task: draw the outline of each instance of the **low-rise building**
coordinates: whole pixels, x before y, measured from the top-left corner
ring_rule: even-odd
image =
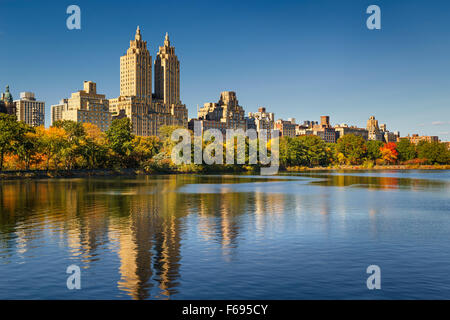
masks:
[[[278,130],[280,132],[280,136],[283,137],[295,137],[296,135],[296,124],[288,120],[284,120],[280,119],[274,122],[274,129]]]
[[[67,109],[63,111],[62,116],[63,120],[71,120],[77,122],[94,124],[102,131],[106,131],[111,124],[112,114],[109,110],[109,102],[103,94],[98,94],[96,90],[96,84],[91,81],[84,81],[84,89],[74,93],[72,93],[71,98],[67,100]]]
[[[364,128],[360,128],[355,126],[349,126],[346,124],[339,124],[341,125],[336,125],[334,128],[337,134],[337,139],[344,136],[345,135],[351,134],[362,137],[366,140],[368,140],[368,130]]]
[[[417,144],[421,141],[432,142],[439,142],[439,140],[438,136],[420,136],[417,134],[412,134],[414,135],[398,138],[401,139],[408,139],[411,143],[416,144]]]
[[[223,122],[212,120],[194,119],[190,119],[188,123],[188,129],[194,131],[195,129],[195,125],[197,125],[199,129],[200,129],[202,134],[206,131],[210,129],[217,129],[221,131],[224,136],[226,135],[227,126],[226,122]]]

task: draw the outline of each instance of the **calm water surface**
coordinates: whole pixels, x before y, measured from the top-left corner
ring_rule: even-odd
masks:
[[[0,182],[0,299],[381,299],[450,299],[450,171],[378,171],[374,172],[321,172],[264,177],[258,176],[197,176],[191,175],[7,181]],[[373,263],[381,267],[382,290],[368,290],[366,286],[366,268]],[[73,263],[81,268],[81,290],[68,290],[66,268]]]

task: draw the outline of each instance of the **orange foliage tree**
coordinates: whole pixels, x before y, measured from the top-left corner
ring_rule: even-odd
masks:
[[[398,151],[396,149],[397,145],[393,142],[389,142],[380,147],[381,156],[383,160],[386,164],[393,164],[397,162],[398,155]]]
[[[59,168],[58,167],[58,158],[57,156],[60,151],[64,149],[64,148],[67,143],[67,134],[65,130],[61,128],[55,127],[44,128],[43,126],[36,128],[36,134],[38,138],[38,143],[40,151],[46,155],[46,169],[48,170],[50,165],[50,161],[53,160],[55,169]]]

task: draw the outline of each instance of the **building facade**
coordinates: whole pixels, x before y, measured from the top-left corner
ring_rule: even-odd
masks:
[[[130,46],[125,55],[120,58],[120,97],[109,100],[109,107],[114,116],[125,115],[131,120],[134,135],[146,136],[157,135],[160,127],[166,125],[175,125],[187,127],[187,110],[185,105],[181,104],[180,97],[180,65],[178,59],[175,55],[175,49],[171,45],[167,34],[163,45],[158,53],[155,63],[155,85],[156,91],[154,100],[152,93],[152,58],[147,48],[147,42],[142,40],[139,26],[135,35],[135,39],[130,41]]]
[[[267,109],[263,107],[259,107],[257,112],[252,113],[251,111],[248,115],[248,119],[253,119],[255,128],[258,133],[263,131],[266,132],[267,136],[270,136],[271,131],[274,127],[274,113],[265,111]]]
[[[337,134],[337,139],[346,135],[350,134],[363,137],[367,142],[368,138],[368,130],[364,128],[360,128],[355,126],[349,126],[346,124],[342,124],[340,125],[336,125],[334,128]]]
[[[24,122],[33,127],[43,126],[45,122],[45,103],[41,101],[36,101],[34,93],[30,92],[20,92],[20,99],[14,101],[16,110],[17,119]]]
[[[378,125],[378,120],[376,120],[374,116],[371,116],[367,122],[368,140],[383,141],[384,141],[384,135],[381,131]]]
[[[416,144],[417,144],[421,141],[432,142],[439,142],[439,140],[438,136],[420,136],[417,134],[413,134],[413,135],[399,138],[398,140],[401,139],[408,139],[411,143]]]
[[[109,110],[109,102],[104,94],[98,94],[96,88],[96,83],[89,81],[84,81],[84,89],[72,94],[70,99],[67,99],[67,107],[63,107],[62,116],[62,120],[71,120],[77,122],[94,124],[102,131],[106,131],[110,126],[112,118],[112,114]]]
[[[247,127],[247,122],[244,116],[245,111],[242,106],[240,106],[236,96],[236,93],[232,91],[222,91],[218,103],[205,103],[203,107],[199,109],[198,114],[198,120],[206,120],[220,122],[224,125],[220,125],[228,129],[241,129],[245,131]]]
[[[225,137],[226,133],[227,128],[228,129],[225,122],[215,121],[211,120],[195,119],[190,119],[189,123],[188,124],[188,129],[194,131],[195,129],[196,124],[200,130],[202,134],[206,131],[212,129],[216,129],[220,131]]]
[[[180,64],[175,52],[175,48],[171,46],[168,34],[166,34],[163,46],[159,48],[154,64],[155,98],[162,101],[165,105],[176,105],[181,103],[180,98]]]
[[[67,110],[68,104],[68,99],[63,99],[61,100],[60,100],[59,104],[53,105],[51,107],[51,125],[54,125],[56,121],[63,120],[63,111]]]
[[[328,116],[321,116],[320,124],[316,124],[312,126],[312,132],[313,134],[318,136],[324,141],[327,143],[335,143],[337,139],[337,134],[334,128],[331,126],[330,121],[330,117]]]
[[[296,129],[297,125],[289,120],[285,120],[279,119],[275,121],[274,125],[274,129],[279,131],[281,137],[295,137],[296,135]]]

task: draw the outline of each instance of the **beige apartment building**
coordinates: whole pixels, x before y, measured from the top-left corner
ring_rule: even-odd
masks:
[[[274,127],[274,113],[270,112],[267,112],[265,107],[260,107],[257,112],[252,113],[251,111],[248,115],[249,119],[254,119],[254,122],[256,127],[256,131],[258,132],[265,131],[268,137],[269,136],[270,136],[271,131]]]
[[[376,120],[374,116],[371,116],[367,122],[368,140],[384,141],[384,135],[381,131],[378,125],[378,120]]]
[[[339,124],[341,125],[336,125],[334,128],[337,134],[337,139],[346,135],[350,134],[363,137],[366,140],[368,140],[368,130],[364,128],[360,128],[355,126],[349,126],[346,124]]]
[[[60,100],[59,104],[53,105],[51,107],[51,125],[54,125],[56,121],[63,120],[63,111],[67,110],[68,104],[68,99],[63,99],[61,100]]]
[[[156,99],[162,100],[165,105],[175,105],[180,104],[180,64],[175,52],[175,48],[171,46],[168,34],[166,34],[163,46],[159,48],[154,64],[155,94]]]
[[[167,34],[163,47],[160,47],[155,64],[155,100],[152,96],[152,58],[147,48],[147,42],[142,40],[141,29],[137,27],[134,40],[130,40],[130,46],[125,55],[120,58],[120,97],[109,100],[110,111],[117,117],[121,112],[131,120],[134,135],[146,136],[157,135],[160,127],[164,125],[179,125],[187,128],[187,110],[185,105],[181,104],[180,97],[180,65],[174,49],[171,45]]]
[[[17,119],[24,122],[33,127],[43,126],[45,121],[45,103],[41,101],[36,101],[34,93],[30,92],[20,92],[20,99],[14,101],[15,106],[16,110]]]
[[[420,136],[417,134],[413,134],[410,136],[409,134],[405,137],[398,138],[398,142],[401,139],[408,139],[411,143],[416,144],[417,144],[422,141],[429,142],[439,142],[439,137],[437,136]]]
[[[77,122],[94,124],[102,131],[106,131],[111,124],[112,114],[109,110],[109,102],[103,94],[98,94],[96,90],[96,83],[89,81],[84,81],[84,89],[74,93],[72,93],[71,98],[67,100],[67,108],[62,113],[62,119],[67,120],[71,120]]]
[[[246,121],[244,116],[245,112],[242,106],[240,106],[236,96],[236,93],[232,91],[222,91],[218,103],[205,103],[203,107],[198,111],[198,120],[207,120],[219,122],[223,123],[224,125],[219,127],[224,127],[227,129],[239,129],[246,130]]]

